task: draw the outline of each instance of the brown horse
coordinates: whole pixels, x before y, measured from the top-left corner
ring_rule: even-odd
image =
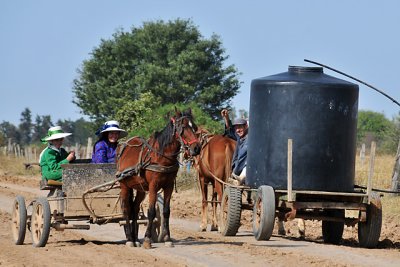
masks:
[[[212,218],[211,231],[215,231],[218,230],[217,215],[217,204],[221,203],[223,191],[223,185],[220,181],[226,182],[231,174],[231,163],[236,144],[236,142],[230,138],[222,135],[208,135],[203,132],[200,132],[198,137],[201,143],[202,147],[200,154],[194,158],[195,166],[198,171],[200,186],[202,194],[202,218],[200,226],[200,231],[206,231],[207,226],[208,190],[208,184],[212,184]]]
[[[166,126],[161,132],[157,132],[147,141],[139,137],[133,137],[126,142],[119,145],[117,151],[117,177],[120,182],[121,192],[120,190],[121,208],[126,222],[124,228],[128,246],[136,246],[140,245],[138,238],[138,226],[137,222],[140,205],[144,198],[147,191],[149,192],[149,198],[148,221],[143,245],[146,249],[151,247],[151,238],[153,223],[156,214],[156,210],[155,206],[157,197],[157,192],[162,189],[164,194],[163,219],[164,217],[161,233],[158,241],[163,242],[171,242],[169,225],[170,209],[170,201],[179,165],[177,158],[181,148],[189,150],[191,155],[197,155],[200,151],[200,145],[195,135],[197,128],[193,121],[191,109],[183,113],[175,110],[176,114],[172,117]],[[133,199],[133,189],[136,189],[136,195]]]

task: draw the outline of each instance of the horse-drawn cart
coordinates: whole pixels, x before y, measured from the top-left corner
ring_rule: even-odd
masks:
[[[26,228],[31,232],[33,247],[41,247],[45,246],[48,240],[51,228],[61,232],[66,229],[89,230],[91,224],[95,224],[118,223],[122,225],[126,223],[123,217],[120,207],[119,187],[115,178],[116,168],[116,164],[89,164],[90,160],[76,160],[75,163],[63,165],[63,182],[48,181],[47,183],[41,182],[41,190],[49,190],[48,197],[38,197],[27,205],[23,196],[16,196],[13,206],[12,221],[12,231],[14,242],[17,246],[23,244],[25,238]],[[157,212],[152,235],[153,242],[157,242],[160,233],[162,216],[161,216],[163,205],[162,197],[159,195],[156,207]],[[147,219],[144,214],[142,206],[138,222],[141,224],[147,224]]]
[[[292,190],[292,173],[291,140],[289,140],[288,153],[287,190],[276,190],[268,185],[263,185],[258,188],[252,188],[248,186],[240,186],[226,185],[221,204],[221,233],[226,236],[235,236],[240,226],[241,210],[253,210],[252,220],[253,232],[256,240],[269,240],[273,232],[275,217],[284,221],[297,218],[322,221],[322,235],[325,243],[337,244],[341,241],[344,228],[344,225],[351,226],[358,224],[358,237],[360,246],[370,248],[375,247],[379,240],[382,222],[382,208],[380,195],[372,191],[372,177],[374,161],[375,144],[372,145],[370,168],[367,189],[355,188],[353,192],[334,192],[303,190]],[[253,202],[242,201],[244,194],[253,194]]]

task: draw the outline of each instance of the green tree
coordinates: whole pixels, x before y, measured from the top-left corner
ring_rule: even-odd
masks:
[[[123,127],[126,131],[134,133],[134,132],[138,133],[138,128],[144,128],[142,133],[148,133],[147,127],[148,121],[146,120],[152,120],[151,117],[155,109],[160,106],[160,99],[155,97],[152,93],[147,92],[140,95],[139,99],[135,100],[130,100],[125,103],[117,112],[115,117],[119,122],[121,127]],[[144,134],[147,136],[149,134]]]
[[[390,132],[392,131],[394,126],[392,122],[384,116],[384,114],[376,112],[360,110],[358,113],[357,134],[357,139],[359,144],[364,143],[369,143],[372,141],[376,141],[378,146],[380,146],[388,140]]]
[[[33,143],[40,143],[42,138],[44,138],[47,134],[48,130],[53,124],[51,120],[51,116],[49,115],[39,116],[41,115],[36,115],[35,122],[33,125],[32,142]]]
[[[394,154],[397,152],[397,148],[400,140],[400,112],[398,115],[393,117],[391,121],[391,124],[387,131],[385,140],[384,141],[382,145],[382,150],[385,152]]]
[[[132,27],[130,33],[119,29],[110,40],[101,40],[100,45],[93,50],[90,59],[84,61],[82,67],[78,72],[78,78],[74,80],[73,89],[75,96],[74,102],[87,115],[98,122],[114,118],[118,110],[128,101],[134,101],[139,99],[142,93],[149,92],[156,96],[160,97],[161,105],[172,103],[186,103],[195,102],[214,118],[219,117],[220,108],[231,105],[230,100],[237,94],[240,84],[237,78],[239,74],[234,65],[224,66],[228,57],[225,53],[221,40],[217,35],[212,35],[210,39],[203,38],[197,27],[189,20],[178,19],[173,21],[167,21],[145,22],[141,28]]]
[[[20,139],[21,145],[27,145],[31,143],[32,135],[32,121],[31,112],[29,108],[25,108],[23,112],[21,113],[21,117],[19,127]]]
[[[19,131],[17,127],[11,123],[7,121],[3,121],[0,125],[0,131],[5,139],[6,139],[5,142],[8,142],[8,139],[11,139],[11,142],[14,143],[19,144],[20,142],[21,137]]]
[[[65,132],[72,133],[72,135],[65,139],[64,144],[68,146],[71,145],[75,145],[75,143],[81,144],[82,145],[86,145],[87,143],[87,138],[94,135],[92,134],[95,132],[93,123],[85,121],[82,117],[76,121],[66,120],[58,120],[56,124],[60,126],[63,130]]]
[[[119,120],[121,127],[127,130],[130,136],[141,136],[147,138],[156,131],[162,130],[165,126],[170,118],[174,113],[175,108],[184,111],[191,107],[194,120],[197,126],[207,130],[211,133],[223,133],[223,127],[222,123],[214,120],[194,103],[181,104],[183,103],[169,104],[160,106],[152,94],[143,94],[143,97],[136,101],[129,102],[119,110],[116,116],[117,120]]]
[[[82,117],[74,122],[74,126],[72,138],[73,142],[76,143],[83,145],[87,145],[87,141],[88,137],[93,137],[96,129],[94,123],[86,121]]]

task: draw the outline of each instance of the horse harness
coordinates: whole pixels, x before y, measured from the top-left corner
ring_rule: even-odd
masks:
[[[138,164],[128,167],[121,171],[116,171],[116,176],[119,181],[127,177],[133,176],[140,175],[142,170],[148,170],[161,173],[173,173],[179,169],[179,164],[177,163],[173,165],[169,166],[165,166],[157,164],[152,164],[150,154],[152,152],[159,154],[164,157],[169,159],[173,159],[163,154],[156,150],[142,137],[138,137],[141,143],[136,145],[130,145],[128,142],[132,139],[137,137],[132,137],[125,142],[119,145],[121,147],[117,156],[117,169],[119,169],[119,161],[126,147],[137,147],[142,146],[139,155]]]
[[[164,173],[172,173],[178,171],[179,167],[179,163],[177,160],[176,164],[169,166],[165,166],[157,164],[152,164],[151,161],[150,153],[153,152],[161,156],[170,160],[174,160],[177,155],[185,148],[197,141],[196,139],[189,141],[185,140],[181,135],[183,131],[183,127],[181,121],[188,116],[183,116],[177,119],[171,118],[173,125],[173,131],[178,139],[181,146],[181,150],[174,154],[168,156],[155,149],[150,145],[148,141],[141,137],[133,137],[129,139],[125,142],[118,145],[121,147],[117,156],[117,170],[119,169],[119,161],[126,147],[137,147],[141,146],[141,150],[139,154],[139,159],[137,164],[133,166],[128,167],[121,171],[117,171],[116,173],[117,180],[120,181],[127,177],[140,175],[142,170],[147,170],[155,172]],[[130,145],[129,141],[135,138],[139,138],[142,143],[135,145]],[[147,150],[143,156],[143,153],[147,147]],[[177,127],[176,122],[180,122]]]

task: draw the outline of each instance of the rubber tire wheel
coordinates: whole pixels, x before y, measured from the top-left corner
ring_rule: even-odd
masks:
[[[257,193],[255,201],[253,208],[253,232],[255,239],[259,241],[262,240],[269,240],[272,235],[273,230],[275,221],[275,194],[273,188],[269,186],[264,185],[259,187]]]
[[[220,217],[221,229],[221,234],[224,236],[235,236],[240,226],[242,197],[241,190],[233,187],[226,187],[223,194],[221,205],[221,213]]]
[[[156,209],[156,213],[157,223],[153,223],[152,230],[152,234],[151,238],[153,243],[161,242],[163,242],[159,239],[162,238],[163,225],[164,221],[163,210],[164,201],[162,196],[158,194],[157,196]]]
[[[49,203],[46,197],[40,197],[34,202],[32,212],[31,225],[31,229],[32,243],[33,247],[44,247],[47,243],[50,231],[51,221],[51,213]]]
[[[344,221],[342,222],[330,221],[323,220],[322,223],[322,234],[324,242],[325,243],[334,244],[336,245],[340,243],[342,239],[344,228]],[[341,218],[345,218],[345,210],[340,210],[335,209],[331,210],[327,210],[325,211],[327,216]]]
[[[19,195],[17,195],[15,199],[13,204],[12,221],[11,225],[13,238],[15,246],[16,245],[22,245],[24,242],[26,232],[27,224],[27,211],[24,197]]]
[[[358,237],[360,246],[366,248],[373,248],[377,246],[380,237],[382,224],[382,206],[380,198],[378,194],[372,192],[371,197],[371,201],[367,208],[367,212],[366,216],[367,218],[366,222],[358,222]]]

